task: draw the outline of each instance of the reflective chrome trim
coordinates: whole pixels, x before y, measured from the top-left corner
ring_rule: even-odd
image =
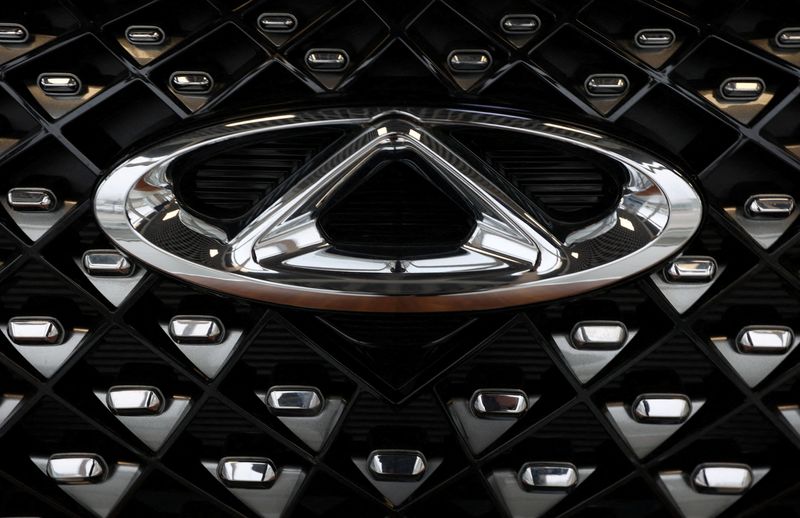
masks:
[[[680,394],[642,394],[636,398],[632,406],[632,415],[638,422],[645,423],[670,424],[676,424],[685,422],[692,413],[692,404],[688,396]]]
[[[736,347],[739,352],[745,354],[785,354],[796,340],[792,329],[784,326],[747,326],[740,331],[736,339]]]
[[[725,79],[720,86],[719,91],[720,96],[725,100],[735,102],[749,102],[757,100],[765,91],[765,84],[762,79],[754,77],[738,77]]]
[[[320,413],[325,403],[323,396],[317,388],[313,387],[274,386],[269,389],[265,399],[265,403],[272,413],[276,415],[287,416],[312,416]]]
[[[476,416],[483,418],[509,418],[516,419],[525,413],[528,408],[528,396],[524,391],[509,389],[480,389],[475,392],[471,399],[471,407]]]
[[[128,42],[137,46],[155,46],[163,44],[166,39],[166,33],[160,27],[147,25],[134,25],[128,27],[125,32],[125,36]]]
[[[796,49],[800,48],[800,27],[788,27],[778,31],[774,39],[776,46],[785,49]]]
[[[624,323],[613,321],[584,321],[576,324],[573,329],[570,335],[572,345],[577,349],[590,349],[613,350],[619,349],[627,342],[628,334],[628,330]]]
[[[523,34],[532,34],[538,31],[541,26],[541,20],[536,14],[508,14],[503,17],[500,22],[500,26],[502,31],[508,34],[514,35]]]
[[[80,484],[95,483],[103,480],[108,474],[108,469],[104,460],[99,455],[88,453],[63,453],[51,455],[47,463],[46,472],[49,477],[61,484]]]
[[[682,256],[670,262],[664,270],[664,277],[668,282],[679,283],[707,283],[714,279],[717,272],[717,264],[714,258],[702,256]]]
[[[220,124],[174,138],[128,160],[103,180],[95,197],[95,212],[101,225],[117,247],[133,257],[191,283],[248,298],[309,308],[377,312],[442,312],[499,308],[561,298],[598,288],[652,267],[675,254],[697,230],[702,214],[701,200],[688,181],[650,156],[612,138],[560,123],[477,112],[442,109],[383,110],[379,109],[334,109],[311,112],[269,116]],[[360,258],[335,253],[319,233],[316,222],[317,209],[356,173],[363,161],[400,146],[434,165],[437,172],[479,215],[476,230],[468,243],[450,255],[432,259],[402,261],[403,275],[396,274],[397,258]],[[504,130],[559,141],[603,155],[622,165],[628,176],[618,207],[606,218],[559,240],[509,197],[429,131],[429,127],[466,127],[491,131]],[[210,145],[284,129],[330,126],[365,126],[360,134],[286,191],[283,196],[231,240],[219,229],[184,212],[176,200],[168,171],[174,160]],[[205,238],[196,242],[214,243],[210,247],[194,252],[210,256],[202,265],[157,247],[145,237],[167,218],[190,236]],[[592,262],[590,250],[613,245],[618,256]],[[620,236],[628,232],[644,233],[645,246]]]
[[[119,385],[110,388],[106,395],[106,402],[110,411],[116,415],[154,415],[163,412],[165,405],[165,398],[158,388],[150,386],[138,386]]]
[[[479,49],[461,49],[454,50],[447,56],[447,63],[450,69],[455,72],[481,72],[486,70],[491,66],[492,60],[492,56],[487,50]]]
[[[13,317],[8,322],[8,333],[9,337],[15,344],[22,345],[40,345],[44,346],[57,345],[63,343],[65,336],[64,328],[57,319],[50,317]]]
[[[257,20],[257,24],[260,30],[267,33],[292,33],[297,29],[298,23],[297,19],[293,14],[287,13],[262,13]]]
[[[175,92],[182,95],[202,95],[207,94],[214,88],[214,82],[213,78],[209,73],[201,71],[177,71],[172,73],[169,79],[169,86]]]
[[[624,95],[628,90],[629,86],[629,82],[626,76],[622,74],[595,74],[588,76],[584,83],[584,87],[587,94],[592,97],[616,97]]]
[[[411,481],[419,480],[425,473],[427,462],[423,454],[419,451],[407,450],[375,450],[370,455],[367,461],[368,468],[373,477],[378,480]]]
[[[518,477],[523,487],[529,490],[563,490],[570,489],[576,486],[578,482],[578,470],[573,464],[569,463],[531,462],[526,464],[520,469]]]
[[[0,23],[0,43],[24,43],[28,41],[30,37],[29,32],[25,26],[15,23]]]
[[[675,32],[671,29],[667,28],[649,28],[638,31],[634,37],[634,42],[637,47],[644,49],[661,49],[670,47],[675,42],[676,38]]]
[[[9,190],[7,196],[8,203],[9,207],[16,211],[45,212],[49,212],[55,209],[57,204],[57,198],[51,190],[43,188],[33,187],[17,187]]]
[[[753,474],[750,467],[743,464],[721,463],[706,463],[697,466],[690,477],[691,482],[693,486],[698,492],[709,493],[741,494],[751,487],[753,480]]]
[[[89,275],[96,276],[102,276],[125,277],[130,275],[133,271],[133,267],[130,261],[120,252],[116,250],[89,250],[84,253],[81,261],[85,270]]]
[[[68,96],[74,96],[80,94],[83,88],[81,81],[76,75],[69,73],[43,73],[38,76],[37,83],[42,92],[51,97]]]
[[[348,66],[350,59],[346,51],[342,49],[319,49],[310,49],[306,54],[305,59],[307,65],[310,69],[315,71],[332,72],[342,71]]]
[[[178,344],[209,344],[209,345],[221,343],[224,339],[225,335],[225,329],[220,320],[215,317],[207,316],[192,316],[183,315],[174,317],[170,320],[169,327],[169,333],[172,339]]]
[[[749,197],[745,203],[745,216],[751,219],[776,219],[778,220],[788,218],[795,211],[795,201],[793,197],[789,195],[773,194],[760,194]]]
[[[227,485],[234,487],[267,487],[277,479],[277,471],[273,462],[269,458],[253,457],[227,457],[220,460],[218,464],[218,473],[220,480]]]

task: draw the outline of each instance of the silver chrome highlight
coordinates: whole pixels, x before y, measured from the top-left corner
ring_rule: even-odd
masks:
[[[8,333],[9,337],[15,344],[22,345],[40,345],[44,346],[61,344],[65,337],[64,329],[57,319],[50,317],[14,317],[9,320],[8,325]]]
[[[260,30],[267,33],[291,33],[295,31],[298,25],[297,18],[293,15],[289,13],[263,13],[258,18],[257,23]]]
[[[592,97],[615,97],[624,95],[627,91],[629,87],[629,82],[626,76],[622,74],[595,74],[589,76],[584,83],[584,87],[587,94]]]
[[[264,487],[274,482],[277,477],[277,472],[275,466],[272,461],[266,458],[226,457],[219,461],[218,468],[218,474],[220,479],[227,485],[241,487]]]
[[[482,389],[475,392],[472,397],[471,403],[471,407],[476,416],[483,418],[517,418],[524,414],[528,408],[528,397],[526,393],[518,390],[498,389]]]
[[[460,50],[455,50],[450,53],[447,59],[447,63],[450,69],[455,72],[481,72],[486,70],[491,66],[492,60],[491,54],[487,51],[482,49],[464,49]]]
[[[169,82],[169,86],[174,92],[185,95],[202,95],[207,94],[214,88],[214,81],[212,77],[209,73],[201,71],[178,71],[170,75]]]
[[[637,397],[632,406],[632,415],[638,422],[645,423],[672,424],[682,423],[688,419],[691,414],[692,408],[692,404],[690,400],[687,396],[680,394],[644,394]]]
[[[220,124],[174,138],[128,160],[103,180],[95,198],[95,212],[102,227],[117,247],[134,258],[193,284],[253,299],[310,308],[376,312],[438,312],[500,308],[565,297],[604,286],[648,268],[675,254],[697,230],[702,214],[701,199],[687,181],[654,158],[612,138],[566,125],[519,117],[446,109],[381,110],[382,109],[336,109],[263,117]],[[394,268],[398,258],[363,258],[334,253],[317,228],[317,210],[357,171],[364,160],[400,146],[422,157],[480,214],[474,235],[466,245],[447,256],[403,262],[405,273],[398,276]],[[427,129],[431,127],[467,127],[489,131],[505,130],[562,142],[609,157],[622,166],[628,176],[618,207],[602,221],[560,239],[552,235],[527,212]],[[176,159],[210,145],[278,131],[333,125],[364,126],[362,133],[286,191],[283,196],[231,240],[221,230],[186,213],[176,199],[168,170]],[[166,217],[190,236],[203,236],[213,240],[214,248],[196,251],[210,256],[202,265],[153,245],[145,235],[159,228]],[[617,246],[618,256],[601,262],[588,261],[588,250],[612,239],[609,233],[643,232],[646,245]]]
[[[371,453],[368,459],[367,464],[370,472],[375,479],[382,480],[409,481],[414,481],[419,479],[424,475],[427,465],[426,459],[422,453],[418,451],[408,450],[376,450]]]
[[[541,26],[541,20],[536,14],[510,14],[503,17],[500,22],[501,31],[511,35],[526,34],[532,34],[538,31]]]
[[[65,453],[63,454],[55,454],[50,457],[47,463],[46,472],[49,477],[61,484],[80,484],[95,483],[103,480],[108,475],[108,469],[104,461],[99,455],[82,453]]]
[[[63,96],[74,96],[80,94],[83,88],[81,81],[76,75],[69,73],[43,73],[38,76],[37,83],[39,87],[46,95],[54,97]]]
[[[711,257],[687,256],[683,256],[670,262],[664,271],[664,276],[668,282],[681,283],[707,283],[714,279],[717,271],[717,262]]]
[[[649,28],[638,31],[634,37],[634,42],[637,47],[644,49],[661,49],[670,47],[675,42],[676,38],[674,31],[668,28]]]
[[[349,56],[343,49],[310,49],[306,55],[305,60],[309,68],[316,71],[332,72],[341,71],[345,69],[349,63]]]
[[[778,47],[786,49],[796,49],[800,48],[800,27],[790,27],[779,30],[775,37],[775,43]]]
[[[82,258],[82,263],[84,268],[89,275],[95,276],[118,277],[125,277],[130,275],[133,271],[133,267],[130,261],[123,254],[116,250],[90,250],[85,252]]]
[[[528,490],[548,489],[549,490],[563,490],[570,489],[576,486],[578,482],[578,472],[575,466],[569,463],[556,463],[532,462],[524,465],[520,470],[519,475],[519,479],[522,486]]]
[[[794,332],[791,328],[780,326],[748,326],[741,330],[736,339],[736,345],[738,352],[746,354],[783,354],[787,352],[795,340]]]
[[[704,492],[734,494],[739,494],[744,492],[752,486],[753,478],[753,474],[749,466],[741,464],[713,463],[706,463],[696,467],[690,478],[693,487],[699,492]]]
[[[30,37],[29,32],[25,26],[15,23],[0,23],[0,43],[24,43],[28,41]]]
[[[166,34],[163,29],[157,26],[136,25],[126,28],[125,35],[127,41],[136,46],[155,46],[163,44],[166,39]]]
[[[43,188],[31,187],[32,188],[22,187],[13,188],[8,191],[7,198],[9,207],[17,211],[44,212],[48,212],[54,210],[58,200],[51,190]]]
[[[577,349],[608,349],[612,350],[621,348],[626,343],[628,336],[628,330],[624,323],[611,321],[586,321],[577,323],[574,327],[570,336],[572,345]]]
[[[267,393],[265,402],[270,411],[275,415],[288,416],[311,416],[319,414],[325,402],[319,390],[314,387],[273,386]]]
[[[765,91],[765,84],[762,79],[754,77],[738,77],[736,78],[730,78],[723,81],[719,89],[720,96],[725,100],[736,102],[748,102],[757,100]]]
[[[745,215],[751,219],[784,219],[789,217],[793,212],[795,208],[795,201],[793,197],[789,195],[773,194],[762,194],[749,197],[745,203]]]
[[[217,344],[223,341],[225,334],[225,330],[223,325],[220,320],[214,317],[206,316],[176,316],[171,319],[169,325],[169,333],[172,339],[178,344],[195,344],[200,345],[209,344]]]
[[[106,402],[110,411],[116,415],[155,415],[163,412],[165,404],[165,399],[160,390],[155,387],[145,386],[131,386],[121,385],[112,387],[106,393]]]

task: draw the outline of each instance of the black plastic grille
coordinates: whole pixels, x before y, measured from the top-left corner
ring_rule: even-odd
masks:
[[[800,328],[800,240],[795,223],[774,246],[764,251],[723,212],[754,190],[777,189],[799,195],[800,52],[777,49],[768,42],[778,27],[800,26],[797,5],[785,0],[501,0],[493,2],[428,1],[276,2],[237,0],[34,0],[0,5],[0,22],[22,23],[38,38],[26,46],[0,45],[0,193],[33,182],[51,187],[79,205],[34,243],[0,210],[0,297],[3,320],[16,315],[56,314],[65,326],[89,329],[88,339],[51,379],[43,379],[4,338],[0,338],[0,393],[24,395],[23,403],[0,428],[0,515],[85,516],[89,514],[36,469],[28,457],[67,451],[96,451],[108,459],[139,463],[144,471],[113,513],[118,516],[252,516],[252,512],[205,472],[200,461],[225,455],[270,455],[276,462],[301,466],[310,474],[287,516],[497,516],[503,511],[484,479],[494,469],[517,469],[528,460],[561,460],[597,466],[597,473],[550,511],[550,516],[678,516],[657,484],[659,470],[690,469],[703,460],[771,465],[772,472],[726,512],[725,516],[800,516],[800,487],[796,476],[800,439],[780,418],[776,406],[799,403],[800,369],[797,351],[761,384],[749,389],[710,345],[711,336],[736,333],[745,320]],[[727,265],[721,277],[690,311],[678,315],[646,275],[605,291],[547,305],[466,316],[441,327],[456,334],[416,333],[404,334],[403,327],[424,327],[426,322],[363,320],[357,323],[212,295],[150,271],[120,307],[110,306],[73,262],[85,249],[109,247],[93,221],[91,195],[94,184],[129,151],[202,116],[266,107],[272,113],[326,103],[401,105],[415,103],[494,106],[602,126],[680,165],[703,193],[708,206],[703,226],[686,253],[712,255]],[[703,411],[644,461],[635,457],[602,414],[604,403],[645,391],[670,389],[708,400]],[[151,383],[194,400],[189,413],[159,452],[149,451],[99,403],[91,391],[121,383]],[[476,388],[510,384],[543,397],[527,415],[481,455],[472,455],[445,410],[451,397],[468,397]],[[280,383],[314,384],[348,401],[344,416],[321,452],[310,452],[252,394]],[[158,324],[173,315],[202,309],[245,331],[241,342],[218,376],[207,380],[166,338]],[[590,384],[580,386],[564,364],[550,336],[588,319],[619,319],[640,333]],[[351,457],[390,446],[416,447],[445,459],[436,474],[398,508],[390,506],[355,467]],[[73,72],[95,89],[85,101],[63,114],[35,98],[30,87],[42,72]],[[720,104],[712,93],[723,77],[760,76],[767,82],[768,101],[743,107]],[[132,56],[119,41],[126,26],[158,24],[171,34],[170,44],[150,59]],[[171,91],[166,80],[174,70],[203,69],[215,76],[215,86],[207,97],[187,100]],[[671,26],[679,39],[670,53],[656,57],[630,45],[633,31],[646,25]],[[631,81],[628,93],[611,101],[587,97],[582,88],[586,75],[621,72]],[[459,75],[448,69],[445,58],[453,48],[482,48],[492,53],[493,63],[486,73]],[[245,208],[256,198],[232,185],[203,184],[199,177],[195,193],[209,206]],[[306,51],[315,47],[343,48],[351,59],[343,73],[312,72],[303,64]],[[293,11],[303,30],[275,40],[258,31],[256,19],[264,11]],[[542,29],[527,38],[502,33],[498,21],[505,13],[529,11],[540,17]],[[577,213],[602,198],[595,177],[579,173],[569,193]],[[269,189],[269,173],[257,181],[262,193]]]

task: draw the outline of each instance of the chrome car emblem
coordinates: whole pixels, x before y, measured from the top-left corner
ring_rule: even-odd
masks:
[[[440,312],[503,308],[562,298],[605,286],[653,267],[675,255],[696,231],[702,216],[702,203],[696,191],[679,173],[648,154],[611,137],[574,126],[534,119],[462,110],[440,109],[381,110],[382,109],[334,109],[258,117],[210,126],[174,138],[142,152],[118,166],[100,185],[93,203],[98,220],[117,248],[135,259],[190,283],[241,297],[307,308],[373,312]],[[420,258],[362,256],[335,249],[319,228],[319,214],[368,161],[400,150],[425,162],[474,214],[474,228],[465,243],[450,253]],[[445,132],[456,128],[522,134],[596,154],[619,165],[623,171],[622,190],[617,206],[587,226],[558,238],[513,198],[487,179],[471,157],[460,157]],[[282,195],[233,237],[184,208],[175,194],[171,168],[177,160],[212,146],[283,131],[324,127],[355,129],[348,142],[283,191]],[[189,246],[171,246],[166,234]]]

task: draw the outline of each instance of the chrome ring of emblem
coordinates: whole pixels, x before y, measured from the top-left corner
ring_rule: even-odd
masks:
[[[562,298],[605,286],[655,266],[677,253],[699,227],[703,204],[693,187],[677,172],[646,153],[612,137],[571,125],[521,117],[454,109],[363,109],[332,109],[258,117],[215,125],[173,138],[125,161],[101,182],[93,204],[100,225],[118,248],[152,267],[199,286],[245,298],[298,307],[363,312],[439,312],[496,309]],[[407,149],[425,160],[478,214],[473,234],[457,251],[442,257],[403,260],[349,256],[331,247],[318,227],[317,217],[326,203],[368,159],[388,149]],[[433,128],[460,128],[518,132],[571,145],[611,158],[627,173],[618,205],[607,216],[559,240],[529,213],[429,130]],[[328,126],[360,128],[358,135],[298,181],[234,237],[182,209],[173,190],[169,167],[178,159],[207,146],[271,132]],[[169,219],[187,237],[192,250],[164,251],[147,238],[161,232]]]

